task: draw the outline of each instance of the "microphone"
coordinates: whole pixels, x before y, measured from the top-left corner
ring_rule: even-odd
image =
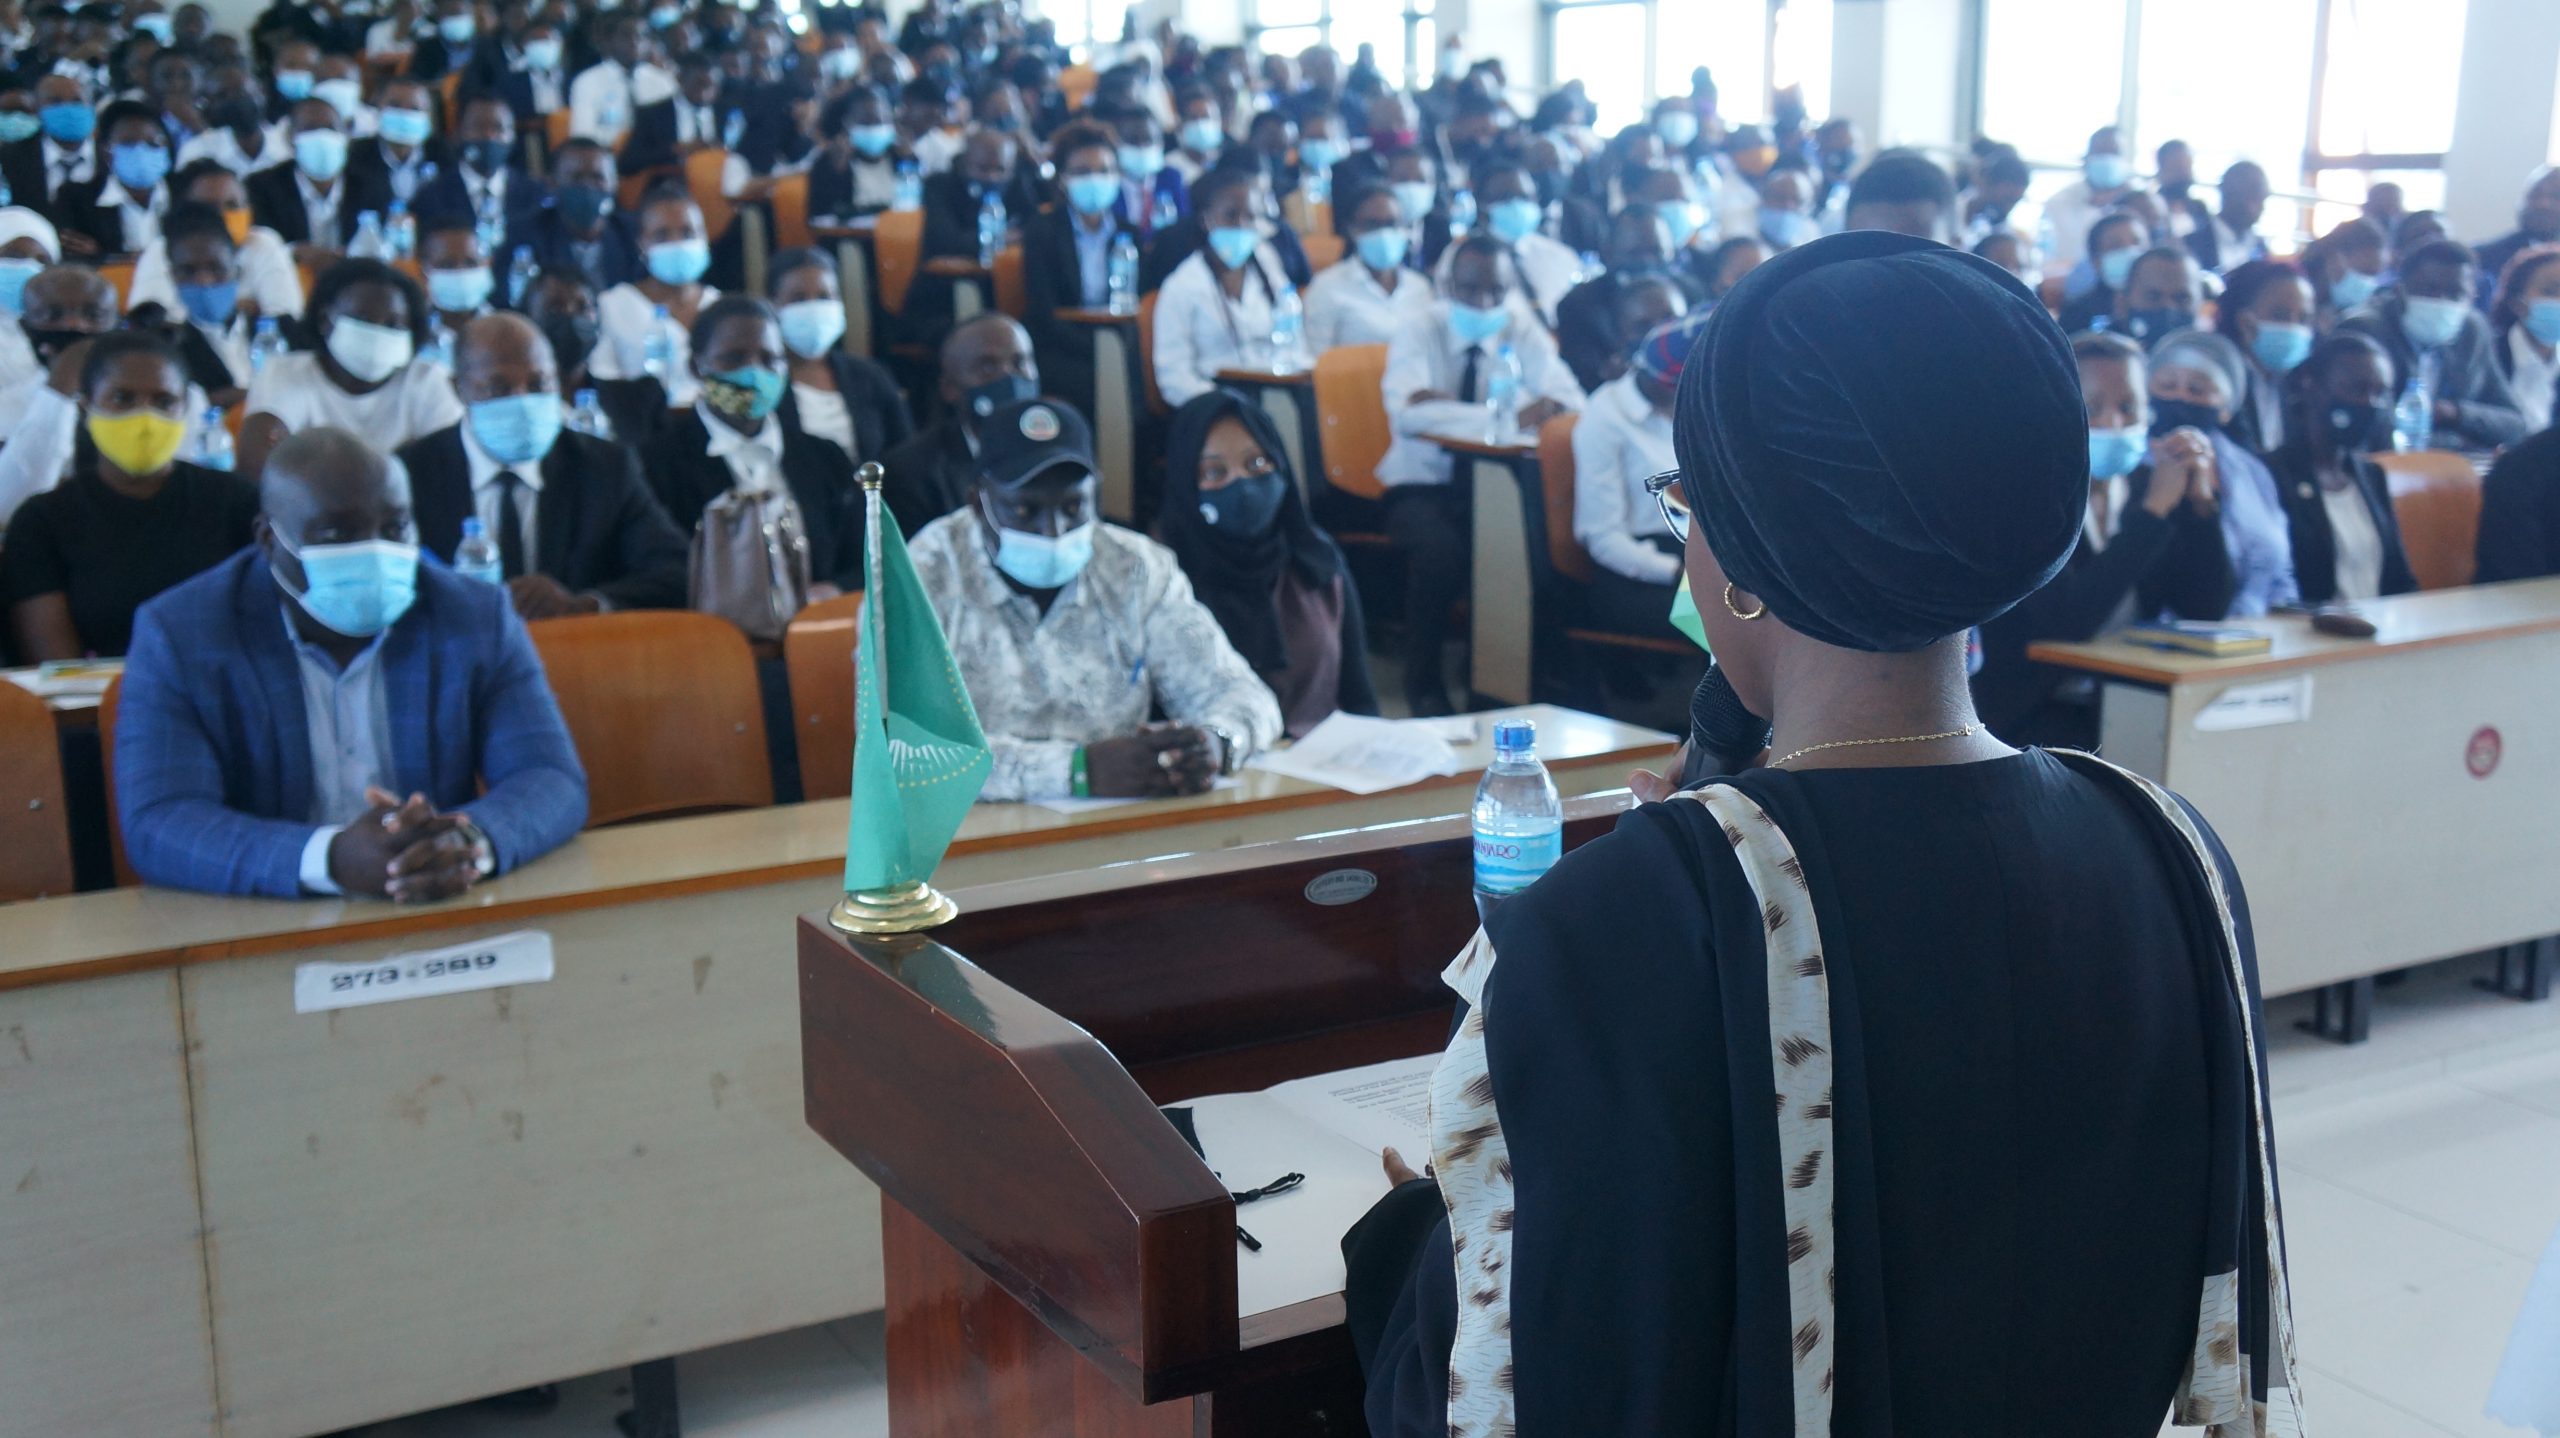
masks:
[[[1740,772],[1765,750],[1771,733],[1770,722],[1751,712],[1738,696],[1723,668],[1712,663],[1692,694],[1689,754],[1680,782],[1685,787],[1712,776]]]

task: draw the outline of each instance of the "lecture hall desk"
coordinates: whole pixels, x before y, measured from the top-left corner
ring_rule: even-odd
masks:
[[[2380,630],[2372,640],[2321,636],[2299,617],[2236,621],[2274,636],[2271,653],[2217,660],[2109,641],[2032,646],[2031,657],[2092,674],[2102,683],[2102,753],[2182,793],[2210,820],[2230,850],[2248,893],[2265,993],[2320,989],[2344,1017],[2322,1025],[2332,1038],[2360,1038],[2374,974],[2432,959],[2524,943],[2560,932],[2560,578],[2419,593],[2360,604]]]
[[[603,829],[445,906],[244,900],[130,889],[0,907],[0,1436],[304,1436],[861,1312],[882,1302],[876,1190],[805,1126],[793,923],[837,896],[847,805],[840,800]],[[938,879],[950,889],[1464,811],[1475,774],[1363,798],[1255,772],[1238,790],[1069,816],[1020,805],[973,812]],[[546,982],[297,1016],[290,996],[297,963],[375,959],[529,928],[552,935],[557,977]],[[1669,737],[1559,710],[1533,708],[1542,746],[1567,796],[1617,789],[1630,768],[1666,756]],[[1481,716],[1469,766],[1488,762],[1492,716]]]

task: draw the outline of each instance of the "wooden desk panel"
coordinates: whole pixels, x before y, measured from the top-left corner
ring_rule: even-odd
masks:
[[[2377,653],[2478,644],[2501,639],[2560,630],[2560,577],[2412,594],[2358,603],[2357,607],[2376,623],[2378,634],[2369,640],[2317,634],[2300,615],[2228,620],[2229,624],[2265,633],[2275,642],[2270,653],[2219,659],[2105,638],[2082,644],[2038,643],[2027,651],[2033,660],[2158,687],[2195,680],[2229,681],[2357,662]]]
[[[1087,330],[1094,347],[1095,412],[1092,416],[1104,518],[1125,525],[1135,524],[1136,420],[1143,386],[1135,382],[1134,367],[1139,350],[1136,313],[1119,314],[1106,309],[1061,309],[1054,314],[1059,322]]]

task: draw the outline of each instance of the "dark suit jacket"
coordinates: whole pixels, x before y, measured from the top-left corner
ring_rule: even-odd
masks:
[[[578,593],[593,592],[614,608],[683,607],[687,601],[688,545],[646,484],[633,451],[619,444],[564,430],[539,466],[543,484],[536,501],[534,569]],[[398,452],[411,477],[413,511],[421,543],[449,563],[460,540],[463,520],[476,512],[469,463],[458,424],[418,438]]]
[[[378,137],[370,136],[351,142],[345,175],[349,184],[361,193],[380,197],[384,208],[393,194],[391,165]],[[452,168],[452,157],[440,138],[432,138],[420,146],[420,182],[415,193],[423,195],[435,178]]]
[[[881,460],[894,447],[906,442],[915,430],[905,398],[886,369],[872,361],[839,348],[827,355],[829,367],[853,425],[856,451],[861,461]],[[788,431],[802,432],[795,394],[787,390],[778,414]],[[857,492],[848,496],[848,502],[858,506],[861,497]]]
[[[74,231],[88,235],[97,242],[101,253],[109,255],[131,253],[125,243],[124,228],[119,205],[99,205],[99,195],[112,178],[102,161],[91,181],[67,183],[55,198],[53,219],[59,231]],[[291,174],[291,166],[282,166],[276,172]]]
[[[2303,603],[2317,605],[2337,598],[2335,538],[2308,444],[2299,435],[2267,457],[2289,524],[2295,574]],[[2380,592],[2387,596],[2411,592],[2418,587],[2407,560],[2384,472],[2367,459],[2352,459],[2349,471],[2383,542]]]
[[[599,251],[595,268],[588,274],[600,291],[622,283],[637,283],[646,273],[632,219],[618,211],[606,216],[598,241]],[[568,231],[555,202],[538,211],[528,229],[520,232],[511,231],[508,242],[511,251],[518,244],[529,246],[541,265],[582,269],[576,250],[577,241]]]
[[[1023,224],[1024,275],[1026,310],[1024,322],[1045,356],[1048,348],[1070,338],[1053,319],[1058,310],[1084,307],[1083,281],[1076,235],[1078,220],[1064,205],[1057,205],[1035,212]],[[1139,240],[1138,231],[1116,211],[1112,217],[1113,229]]]
[[[0,146],[0,182],[5,182],[14,204],[33,209],[52,218],[50,199],[45,192],[46,176],[42,134]]]
[[[2439,354],[2437,398],[2455,401],[2459,417],[2453,425],[2437,424],[2435,448],[2492,448],[2515,443],[2527,436],[2522,413],[2516,408],[2505,373],[2492,356],[2497,348],[2485,319],[2475,313],[2467,316],[2463,329]],[[2403,393],[2417,372],[2418,354],[2401,327],[2406,298],[2388,289],[2372,303],[2340,320],[2339,329],[2360,333],[2380,343],[2392,357]]]
[[[856,156],[840,162],[822,154],[809,169],[809,214],[814,217],[852,218],[880,212],[885,206],[858,206],[853,199],[855,193],[854,170],[856,166],[884,166],[893,176],[898,163],[913,163],[913,154],[894,147],[875,162]]]
[[[923,257],[966,257],[974,260],[979,252],[977,225],[982,198],[974,183],[956,171],[946,171],[923,179]],[[1038,189],[1017,172],[1001,191],[1009,226],[1025,226],[1040,206]]]
[[[476,224],[477,214],[459,163],[441,167],[435,178],[420,190],[412,206],[422,231],[438,223]],[[512,162],[507,169],[504,202],[506,234],[511,237],[530,232],[548,197],[548,189]]]
[[[1557,339],[1560,355],[1588,393],[1612,377],[1612,362],[1621,367],[1632,357],[1618,343],[1615,308],[1626,277],[1616,272],[1606,272],[1569,290],[1557,303]],[[1704,291],[1690,270],[1676,268],[1666,273],[1683,291],[1692,309],[1703,303]]]
[[[648,169],[680,165],[676,96],[633,107],[631,125],[620,150],[621,172],[626,176]],[[710,108],[724,135],[733,109],[725,101],[715,101]]]
[[[407,71],[407,77],[430,83],[439,81],[448,73],[459,70],[467,72],[482,52],[481,41],[458,48],[450,46],[441,36],[432,36],[417,43],[412,53]]]
[[[299,188],[297,166],[287,163],[254,172],[243,181],[255,223],[271,229],[288,244],[315,243],[343,249],[358,230],[359,215],[367,211],[354,182],[343,174],[340,179],[341,199],[337,208],[335,233],[314,236]]]
[[[2546,429],[2503,453],[2485,479],[2477,544],[2476,584],[2560,575],[2560,427]]]
[[[881,459],[885,470],[883,498],[905,533],[912,536],[928,524],[963,507],[975,482],[977,465],[956,422],[947,416],[886,453]]]
[[[1181,221],[1156,233],[1141,257],[1140,292],[1149,294],[1158,289],[1179,265],[1205,243],[1205,228],[1195,215],[1186,215]],[[1312,281],[1312,270],[1294,229],[1282,224],[1268,241],[1292,285],[1303,291]]]
[[[863,529],[853,462],[838,446],[785,426],[781,466],[784,482],[798,505],[808,538],[813,577],[851,591],[864,583]],[[728,463],[707,453],[709,436],[699,413],[689,409],[672,413],[648,452],[650,484],[679,529],[690,539],[707,505],[734,485]]]

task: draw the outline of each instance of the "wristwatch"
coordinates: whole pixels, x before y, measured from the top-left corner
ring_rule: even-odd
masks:
[[[470,844],[472,857],[478,877],[486,879],[495,873],[496,863],[493,845],[482,829],[467,815],[457,816],[457,829]]]
[[[1236,774],[1241,767],[1244,756],[1243,748],[1237,738],[1223,729],[1208,726],[1204,731],[1218,742],[1220,750],[1219,774],[1223,777],[1230,777]]]

